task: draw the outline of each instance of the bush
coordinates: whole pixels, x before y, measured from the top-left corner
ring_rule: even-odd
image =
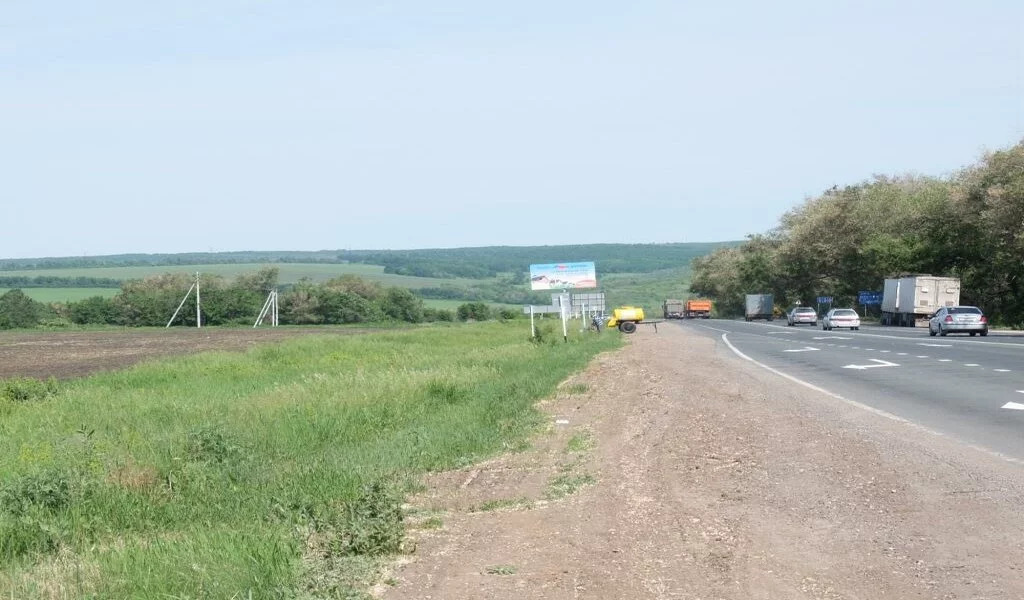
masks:
[[[455,317],[454,313],[450,310],[442,309],[425,308],[423,314],[424,321],[433,322],[450,322],[454,321]]]
[[[512,309],[507,308],[499,310],[499,318],[503,320],[513,320],[519,318],[520,313]]]
[[[413,323],[417,323],[424,320],[423,300],[407,289],[392,287],[387,289],[379,302],[382,310],[386,316],[390,318]]]
[[[72,302],[67,305],[68,315],[72,323],[81,324],[116,324],[118,320],[118,308],[113,300],[99,296],[95,296],[76,302]]]
[[[469,320],[482,321],[490,319],[491,315],[491,309],[486,303],[480,302],[473,302],[460,305],[457,310],[457,316],[460,321],[467,321]]]

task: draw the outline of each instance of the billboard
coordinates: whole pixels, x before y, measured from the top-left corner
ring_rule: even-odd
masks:
[[[536,264],[530,265],[531,290],[597,288],[595,262],[577,262],[570,263]]]

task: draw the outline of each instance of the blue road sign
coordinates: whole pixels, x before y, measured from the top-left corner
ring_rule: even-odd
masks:
[[[820,304],[832,304],[833,302],[833,297],[829,296],[821,296],[817,297],[817,303]]]
[[[862,305],[879,305],[882,301],[882,292],[878,291],[860,291],[858,295],[858,302]]]

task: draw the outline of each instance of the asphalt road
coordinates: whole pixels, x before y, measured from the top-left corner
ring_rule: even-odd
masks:
[[[834,330],[827,332],[807,325],[788,327],[785,321],[755,322],[719,320],[689,320],[672,322],[701,335],[717,337],[739,355],[788,378],[912,422],[933,431],[998,454],[1010,460],[1024,462],[1024,336],[991,332],[986,338],[957,335],[930,337],[926,329],[865,326],[858,331]]]

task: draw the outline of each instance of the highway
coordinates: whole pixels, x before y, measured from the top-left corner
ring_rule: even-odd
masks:
[[[839,330],[825,331],[805,325],[790,327],[779,321],[686,320],[673,322],[698,335],[715,337],[737,355],[790,380],[866,406],[999,455],[1008,460],[1024,463],[1024,336],[991,332],[986,338],[957,335],[930,337],[926,328],[907,328],[864,326],[858,331]]]

